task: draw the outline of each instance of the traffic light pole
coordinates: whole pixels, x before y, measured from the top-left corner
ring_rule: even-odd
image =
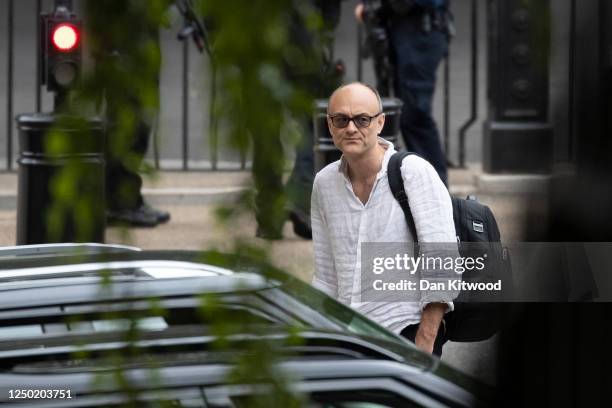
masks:
[[[41,63],[40,76],[41,84],[46,85],[47,91],[54,93],[54,112],[58,109],[65,100],[69,90],[79,79],[81,67],[81,22],[71,10],[72,0],[55,0],[53,12],[41,14],[40,25],[40,59]]]
[[[55,0],[54,5],[55,3],[55,7],[56,11],[59,7],[63,7],[67,9],[68,10],[72,10],[72,0]]]
[[[53,15],[64,15],[69,16],[72,8],[72,0],[54,0],[54,8]],[[66,92],[58,89],[54,92],[53,105],[53,112],[56,112],[61,105],[62,105],[66,98],[65,99]],[[46,35],[48,36],[48,32]]]
[[[66,99],[67,91],[63,90],[59,90],[54,93],[53,104],[53,112],[57,112],[58,108],[60,108],[64,103]]]
[[[17,229],[17,245],[55,242],[104,242],[105,218],[105,192],[104,125],[99,118],[79,118],[87,120],[75,122],[65,113],[59,113],[58,109],[65,103],[69,91],[77,83],[81,70],[81,22],[72,11],[72,0],[55,0],[53,12],[40,14],[39,80],[54,97],[53,111],[49,113],[20,114],[17,119],[19,134]],[[87,210],[87,214],[81,218],[75,217],[74,207],[57,207],[57,195],[52,187],[60,173],[69,168],[75,169],[79,175],[78,179],[64,180],[72,191],[78,192],[78,200]],[[50,129],[55,129],[53,137],[61,141],[62,150],[54,151],[47,149]],[[63,213],[54,212],[59,208]],[[52,213],[53,223],[49,222]]]

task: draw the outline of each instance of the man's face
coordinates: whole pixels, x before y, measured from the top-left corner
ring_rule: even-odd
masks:
[[[379,104],[376,95],[368,88],[359,84],[353,84],[342,88],[333,94],[329,102],[328,126],[334,142],[335,146],[348,156],[358,156],[362,155],[377,145],[377,137],[384,125],[384,113],[376,116],[379,112]],[[369,125],[364,127],[369,117],[373,117]],[[352,118],[345,127],[337,127],[345,124],[348,118]]]

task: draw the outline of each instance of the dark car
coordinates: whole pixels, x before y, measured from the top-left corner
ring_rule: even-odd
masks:
[[[303,282],[263,263],[213,252],[141,251],[131,247],[92,245],[46,245],[0,249],[0,403],[39,406],[86,407],[117,406],[136,401],[138,406],[218,407],[251,406],[257,400],[261,406],[287,406],[293,404],[309,406],[340,407],[480,406],[487,402],[488,389],[419,350],[415,346]]]

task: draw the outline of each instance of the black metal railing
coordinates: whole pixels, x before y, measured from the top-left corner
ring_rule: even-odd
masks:
[[[453,60],[450,55],[443,62],[442,121],[441,128],[444,148],[447,153],[447,161],[450,167],[466,167],[466,141],[468,130],[476,123],[478,116],[479,95],[478,76],[478,56],[480,51],[479,36],[479,0],[470,0],[469,30],[470,34],[469,52],[470,58],[470,76],[469,115],[459,127],[457,136],[458,150],[457,157],[450,157],[451,134],[450,113],[451,107],[450,100],[451,96],[450,67]],[[5,170],[13,170],[14,166],[13,150],[14,146],[14,103],[15,25],[15,0],[8,0],[1,3],[6,11],[6,58],[0,58],[6,62],[6,130],[4,143],[6,148]],[[184,171],[191,170],[189,154],[190,150],[190,138],[189,91],[191,87],[189,74],[190,52],[191,42],[185,41],[182,47],[180,127],[181,131],[180,164],[179,169]],[[208,150],[209,164],[205,170],[219,170],[219,154],[218,123],[215,110],[216,84],[216,71],[213,63],[209,68],[210,79],[209,84],[210,99],[208,137]],[[36,48],[34,49],[36,65],[36,79],[32,81],[35,87],[35,96],[32,109],[39,113],[42,107],[41,82],[41,65],[38,54],[41,40],[39,24],[36,24]],[[163,169],[158,138],[152,137],[152,151],[153,161],[156,169]],[[247,152],[241,152],[236,168],[245,169],[247,165]],[[362,78],[363,73],[361,56],[358,55],[356,67],[358,80]],[[40,16],[42,0],[36,0],[34,13]],[[361,26],[358,30],[358,42],[362,41]],[[203,168],[198,166],[198,171]]]
[[[466,151],[465,146],[467,130],[475,123],[478,115],[478,53],[479,49],[478,24],[478,0],[471,0],[470,5],[471,9],[470,16],[470,70],[471,74],[470,81],[470,87],[471,91],[470,98],[470,116],[461,126],[459,130],[459,167],[465,167],[465,161]]]
[[[6,147],[4,168],[0,170],[10,171],[14,170],[14,156],[15,114],[14,110],[15,102],[15,34],[16,4],[14,0],[8,0],[0,3],[0,15],[6,15],[6,58],[0,57],[0,61],[6,61],[6,110],[5,114],[6,128],[4,143]],[[190,60],[189,56],[192,46],[190,41],[184,41],[182,48],[181,85],[181,111],[180,120],[181,144],[180,151],[180,170],[186,171],[191,170],[189,154],[190,148],[189,142],[190,140],[189,91],[192,87],[189,69]],[[35,88],[31,102],[33,106],[28,111],[42,112],[43,106],[43,98],[41,84],[41,72],[42,66],[39,55],[39,50],[41,46],[41,37],[40,26],[37,19],[41,15],[43,0],[35,0],[36,34],[34,51],[36,68],[36,78],[32,78],[32,83]],[[211,103],[209,113],[210,117],[209,138],[209,150],[210,163],[209,168],[203,170],[219,170],[219,147],[217,131],[217,121],[215,117],[214,103]],[[157,135],[152,138],[152,150],[153,162],[156,169],[162,169],[163,160],[160,159],[160,147]],[[238,165],[231,168],[246,169],[246,152],[241,152]],[[216,83],[214,66],[210,70],[212,84]],[[210,96],[212,102],[216,96],[215,89],[213,85]],[[202,170],[202,166],[197,166],[197,170]],[[159,122],[154,128],[159,129]]]

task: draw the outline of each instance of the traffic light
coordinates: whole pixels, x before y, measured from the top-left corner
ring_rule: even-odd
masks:
[[[41,51],[41,83],[47,86],[47,91],[62,93],[76,83],[80,75],[81,69],[81,21],[77,19],[75,15],[69,12],[66,8],[60,7],[55,10],[53,14],[41,14]]]

